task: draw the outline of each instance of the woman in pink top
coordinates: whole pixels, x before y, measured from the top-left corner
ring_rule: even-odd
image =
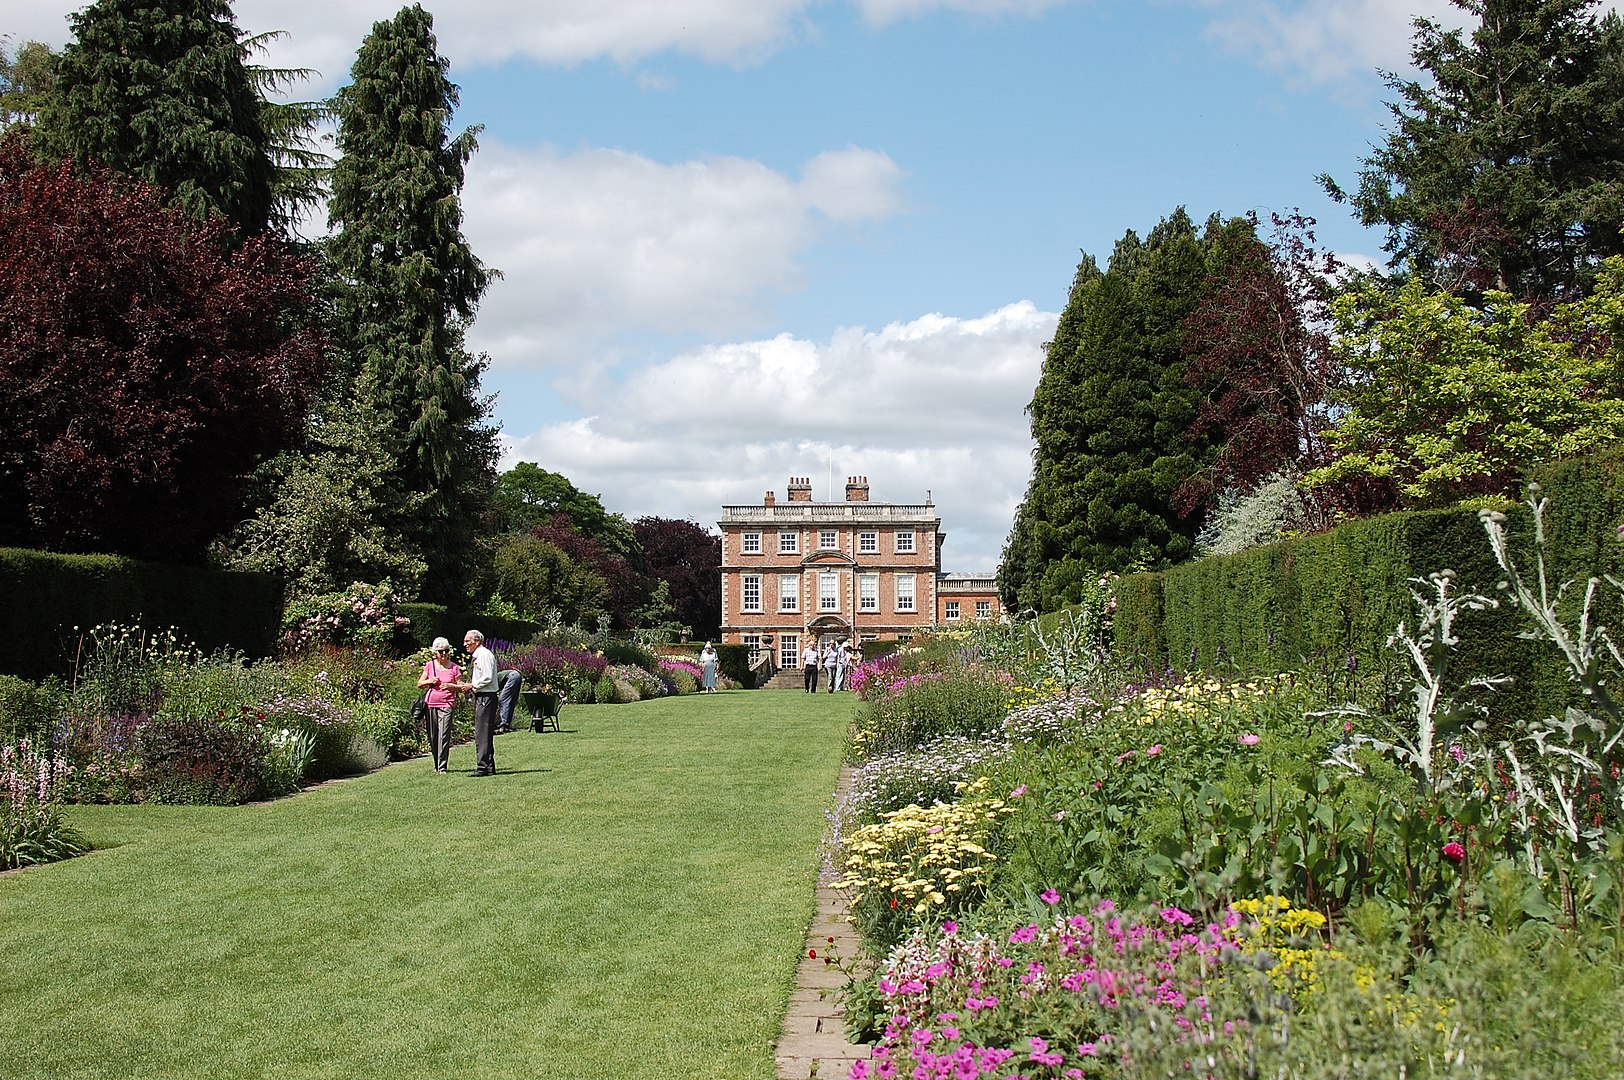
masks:
[[[450,660],[451,646],[447,639],[440,637],[433,641],[431,658],[425,665],[417,684],[419,688],[426,691],[426,703],[428,710],[428,733],[435,770],[438,774],[447,772],[452,739],[451,714],[455,701],[454,686],[462,675],[459,666]]]

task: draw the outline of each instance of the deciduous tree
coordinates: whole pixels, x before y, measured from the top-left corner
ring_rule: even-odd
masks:
[[[669,584],[669,597],[678,621],[689,628],[695,638],[714,640],[719,634],[722,615],[721,588],[721,537],[692,521],[646,516],[632,523],[636,538],[641,548],[643,569],[650,579]]]
[[[1324,422],[1326,396],[1338,373],[1331,349],[1329,306],[1340,267],[1335,258],[1317,249],[1309,218],[1273,216],[1270,240],[1258,237],[1256,217],[1232,220],[1214,234],[1209,262],[1214,269],[1209,287],[1185,323],[1186,380],[1200,392],[1193,433],[1211,439],[1216,450],[1209,464],[1189,478],[1174,494],[1174,507],[1182,513],[1206,512],[1222,494],[1232,497],[1252,491],[1268,478],[1321,464],[1319,429]]]
[[[38,165],[17,132],[0,140],[0,353],[8,404],[0,413],[0,487],[12,496],[9,512],[0,516],[0,542],[178,560],[200,559],[209,540],[239,520],[244,477],[296,440],[325,364],[319,336],[309,324],[309,265],[276,240],[260,236],[230,250],[223,221],[199,222],[164,204],[155,187],[96,169],[77,174],[68,164]]]
[[[1338,353],[1353,375],[1327,438],[1336,454],[1331,463],[1308,475],[1309,483],[1368,477],[1391,483],[1410,506],[1432,506],[1474,495],[1513,495],[1525,469],[1540,462],[1590,451],[1624,436],[1624,403],[1618,396],[1619,332],[1624,329],[1624,257],[1605,261],[1592,296],[1556,307],[1548,319],[1536,319],[1532,306],[1493,291],[1476,307],[1445,291],[1428,291],[1418,279],[1406,283],[1396,296],[1376,286],[1359,290],[1337,300]]]

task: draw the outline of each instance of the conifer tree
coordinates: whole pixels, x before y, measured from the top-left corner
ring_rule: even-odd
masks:
[[[1601,259],[1624,251],[1624,23],[1615,11],[1596,18],[1596,0],[1450,0],[1479,20],[1470,37],[1426,19],[1416,19],[1411,56],[1427,81],[1386,76],[1400,100],[1389,104],[1394,124],[1385,142],[1366,159],[1355,192],[1346,192],[1327,176],[1320,179],[1331,195],[1349,201],[1362,224],[1386,226],[1393,267],[1402,272],[1413,266],[1436,286],[1467,297],[1494,288],[1524,299],[1570,299],[1586,291]]]
[[[99,0],[69,17],[74,34],[55,66],[55,82],[39,107],[36,148],[47,156],[95,162],[150,182],[169,193],[174,203],[196,218],[219,212],[245,236],[264,232],[273,212],[273,143],[263,121],[262,101],[245,66],[243,40],[227,0]]]
[[[475,149],[476,127],[451,136],[448,125],[459,94],[447,77],[448,61],[438,53],[430,14],[417,4],[375,24],[359,50],[348,85],[339,90],[335,104],[339,125],[328,217],[335,232],[328,249],[336,281],[333,328],[340,393],[360,396],[384,421],[376,435],[398,464],[398,489],[426,494],[425,505],[398,525],[402,535],[428,558],[427,597],[452,599],[465,583],[477,522],[494,479],[495,431],[485,423],[490,405],[479,395],[479,379],[487,360],[469,355],[463,337],[492,275],[474,255],[461,232],[460,192],[466,163]]]
[[[999,578],[1000,595],[1017,609],[1049,610],[1075,599],[1100,571],[1162,566],[1189,557],[1201,514],[1180,514],[1172,504],[1173,493],[1211,457],[1206,439],[1192,433],[1199,394],[1186,380],[1182,325],[1209,286],[1211,237],[1220,226],[1215,218],[1203,237],[1182,209],[1159,224],[1143,242],[1130,230],[1117,245],[1104,274],[1085,256],[1051,344],[1029,409],[1035,441],[1033,476],[1004,553]]]

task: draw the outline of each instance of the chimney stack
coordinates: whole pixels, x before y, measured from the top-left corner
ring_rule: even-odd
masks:
[[[866,476],[853,476],[848,478],[846,486],[846,502],[869,502],[869,486]]]
[[[767,490],[764,495],[764,506],[771,507],[775,505],[775,492],[772,490]]]
[[[788,484],[788,501],[793,503],[798,502],[812,502],[812,491],[810,479],[805,477],[790,477]]]

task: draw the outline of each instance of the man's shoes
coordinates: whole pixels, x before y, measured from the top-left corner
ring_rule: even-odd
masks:
[[[434,771],[439,774],[446,774],[448,771],[447,767],[443,766],[437,766]]]
[[[477,769],[467,774],[470,777],[486,777],[495,775],[494,770],[485,770]]]
[[[504,725],[493,728],[493,734],[499,734],[510,733],[515,729],[510,725]]]

